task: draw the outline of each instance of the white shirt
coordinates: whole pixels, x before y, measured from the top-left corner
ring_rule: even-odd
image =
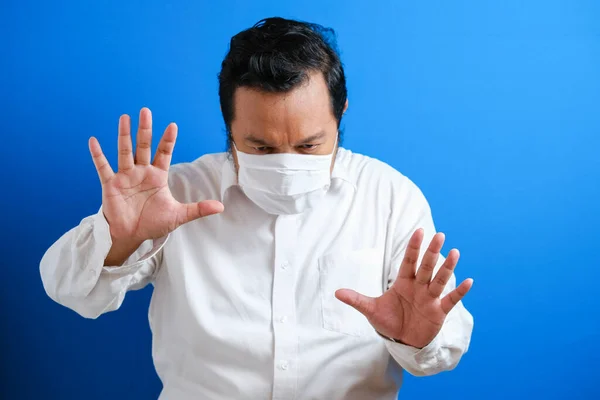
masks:
[[[319,207],[298,215],[276,216],[267,214],[248,199],[238,185],[234,165],[226,153],[206,155],[193,162],[171,166],[169,184],[175,198],[184,203],[216,198],[225,204],[225,212],[185,224],[161,240],[145,242],[122,266],[106,267],[102,266],[111,246],[110,230],[101,210],[61,237],[45,254],[40,265],[44,287],[50,298],[90,319],[119,308],[129,290],[139,289],[150,283],[155,285],[148,315],[153,337],[153,359],[163,386],[160,400],[222,399],[333,400],[396,399],[401,368],[415,375],[428,375],[454,368],[469,345],[474,320],[460,302],[450,313],[441,331],[429,345],[420,350],[383,339],[360,313],[333,297],[336,289],[350,288],[371,296],[380,296],[395,279],[409,238],[418,227],[425,228],[425,247],[435,232],[429,206],[421,191],[407,178],[380,161],[339,148],[334,166],[331,187]],[[443,295],[455,287],[454,275]]]

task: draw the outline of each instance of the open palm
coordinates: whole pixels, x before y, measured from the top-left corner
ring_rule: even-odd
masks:
[[[168,187],[168,172],[177,135],[177,126],[173,123],[167,127],[159,143],[154,160],[151,164],[152,117],[149,109],[143,108],[140,113],[134,160],[129,116],[123,114],[119,121],[118,152],[118,173],[113,171],[102,151],[99,143],[95,138],[91,137],[88,145],[102,185],[102,208],[109,225],[112,238],[142,241],[161,237],[171,232],[181,225],[198,218],[223,211],[223,206],[219,201],[210,200],[187,204],[183,204],[174,199]]]
[[[396,282],[381,296],[376,298],[368,297],[346,288],[336,291],[337,298],[361,312],[379,333],[404,344],[419,348],[423,348],[432,341],[441,329],[446,317],[451,310],[466,294],[472,286],[472,279],[467,279],[444,297],[440,297],[452,275],[460,254],[454,249],[449,252],[448,256],[434,278],[432,278],[445,237],[441,232],[435,235],[423,257],[421,265],[417,270],[416,266],[423,238],[423,230],[419,229],[411,236]]]

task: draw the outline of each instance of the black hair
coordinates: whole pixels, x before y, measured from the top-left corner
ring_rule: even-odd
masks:
[[[234,118],[234,95],[237,88],[242,87],[254,88],[262,91],[275,93],[288,92],[307,80],[311,72],[317,71],[322,73],[329,91],[333,115],[337,121],[339,129],[347,97],[346,79],[335,41],[335,31],[320,25],[276,17],[261,20],[252,27],[237,34],[231,39],[229,51],[222,63],[221,71],[218,76],[219,80],[219,94],[222,113],[227,131],[229,145],[231,145],[231,124]]]

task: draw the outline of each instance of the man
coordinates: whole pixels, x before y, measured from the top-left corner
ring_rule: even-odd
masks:
[[[272,17],[233,37],[219,77],[219,95],[230,147],[229,153],[205,155],[193,162],[170,166],[177,133],[176,124],[167,126],[153,161],[150,154],[152,127],[150,110],[141,109],[134,156],[128,116],[119,118],[118,171],[114,173],[95,138],[88,143],[102,186],[102,207],[98,213],[88,217],[53,244],[41,261],[41,276],[49,297],[89,319],[119,308],[127,292],[151,284],[155,285],[149,312],[155,365],[164,387],[160,399],[395,399],[399,383],[391,377],[403,369],[415,375],[429,375],[454,368],[469,346],[473,320],[460,301],[473,284],[470,278],[456,287],[453,271],[460,254],[452,249],[446,259],[439,254],[445,237],[435,231],[427,201],[413,182],[383,163],[338,147],[340,121],[348,105],[344,71],[336,52],[319,26]]]

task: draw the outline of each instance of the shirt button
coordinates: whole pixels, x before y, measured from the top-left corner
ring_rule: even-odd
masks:
[[[285,270],[286,269],[290,266],[289,262],[286,261],[281,264],[281,268]]]
[[[285,323],[287,320],[287,316],[282,316],[278,318],[278,321],[281,323]]]
[[[281,370],[287,370],[289,367],[289,365],[287,361],[282,361],[279,366]]]

